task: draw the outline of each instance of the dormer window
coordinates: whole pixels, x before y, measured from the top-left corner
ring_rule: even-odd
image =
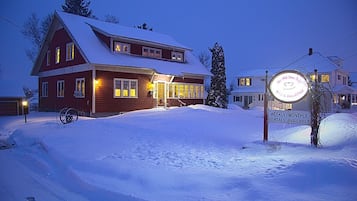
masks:
[[[251,86],[252,82],[251,84],[251,78],[245,77],[241,78],[239,78],[238,81],[238,86]]]
[[[114,42],[114,52],[123,53],[130,53],[130,44],[123,43],[119,42]]]
[[[181,52],[172,52],[171,57],[172,60],[176,61],[183,62],[183,53]]]
[[[162,58],[162,53],[161,49],[152,48],[148,47],[143,47],[142,50],[142,55],[148,57],[158,58]]]

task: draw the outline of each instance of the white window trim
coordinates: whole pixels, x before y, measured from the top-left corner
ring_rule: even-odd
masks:
[[[131,45],[127,43],[117,42],[119,41],[114,41],[113,46],[113,52],[118,53],[123,53],[130,54],[131,50]],[[121,51],[116,51],[116,49],[115,49],[117,44],[119,44],[121,49],[119,50]],[[126,51],[124,51],[123,47],[126,46],[128,47],[128,50]]]
[[[160,49],[150,47],[144,46],[142,48],[142,56],[153,58],[157,58],[161,59],[162,57],[162,50]],[[152,50],[155,51],[153,52],[159,51],[159,55],[158,56],[154,56],[157,54],[155,52],[154,55],[149,55],[151,54],[145,55],[144,56],[144,51],[146,48],[149,53],[151,49]]]
[[[51,58],[50,59],[51,54],[50,56],[51,51],[49,49],[46,54],[46,66],[50,66],[50,62]]]
[[[169,83],[168,90],[169,88],[168,94],[168,98],[171,99],[204,99],[204,85],[202,84],[193,83],[189,83],[173,82],[174,83]],[[185,91],[187,85],[188,92],[187,90],[187,93],[188,97],[177,97],[173,95],[175,91],[174,85],[183,85]],[[198,91],[199,96],[197,96],[196,91],[196,87],[199,87],[199,93]],[[193,92],[191,92],[191,86],[193,86]],[[170,94],[170,93],[170,88],[172,92],[172,94]],[[192,95],[195,94],[195,95],[193,98]],[[180,90],[178,90],[179,92],[177,93],[180,93]],[[154,98],[157,98],[157,96],[155,97],[154,95]]]
[[[138,80],[136,79],[128,79],[118,78],[114,78],[113,81],[113,98],[138,98]],[[123,89],[124,85],[123,82],[125,81],[129,81],[129,95],[127,96],[123,96]],[[120,96],[116,96],[115,94],[116,86],[115,88],[115,83],[116,81],[120,81],[121,83],[121,92]],[[135,96],[131,96],[130,91],[131,83],[135,81],[136,83],[135,89],[136,91]]]
[[[76,78],[75,82],[74,97],[79,98],[85,98],[85,78]],[[77,91],[77,86],[78,82],[81,83],[82,83],[83,80],[84,85],[84,89],[82,89],[82,85],[80,85],[80,89],[81,90]],[[83,90],[83,94],[82,92]]]
[[[183,55],[184,55],[182,52],[178,52],[175,51],[171,52],[171,60],[181,62],[185,61],[184,60]],[[180,57],[178,57],[179,54]]]
[[[62,98],[64,97],[65,84],[64,80],[58,80],[57,83],[57,97]],[[60,91],[61,91],[63,90],[63,94],[61,96]],[[62,88],[64,89],[61,89]]]
[[[60,57],[61,52],[60,47],[56,47],[55,56],[55,64],[59,64],[61,59],[61,55]]]
[[[48,82],[42,82],[42,85],[41,90],[42,88],[41,93],[41,97],[48,97]]]
[[[75,50],[74,45],[74,44],[72,41],[71,43],[67,43],[66,46],[66,61],[70,61],[74,60],[74,48]]]

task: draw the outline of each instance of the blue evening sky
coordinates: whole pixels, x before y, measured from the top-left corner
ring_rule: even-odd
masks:
[[[216,41],[222,45],[225,53],[227,79],[230,81],[236,73],[242,70],[258,68],[270,68],[283,67],[307,53],[310,47],[326,56],[338,56],[344,59],[345,68],[350,71],[357,71],[357,0],[245,0],[179,0],[175,1],[159,0],[92,0],[90,7],[98,18],[103,19],[108,14],[118,17],[121,25],[130,26],[138,25],[145,22],[157,32],[164,33],[172,36],[179,42],[193,49],[196,55],[203,51],[209,53],[208,48],[212,47]],[[26,19],[34,12],[41,18],[57,10],[62,10],[61,6],[65,0],[14,0],[10,1],[0,0],[0,28],[1,32],[0,43],[0,79],[18,79],[22,84],[37,87],[36,78],[29,76],[32,64],[26,56],[25,49],[31,47],[30,42],[24,38],[20,31]]]

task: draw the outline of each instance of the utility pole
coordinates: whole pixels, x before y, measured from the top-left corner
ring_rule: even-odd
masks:
[[[312,83],[311,100],[312,98],[311,113],[311,136],[310,134],[311,140],[311,145],[314,145],[316,148],[318,145],[318,140],[319,142],[318,135],[320,120],[320,101],[319,103],[320,96],[320,92],[318,80],[318,74],[316,68],[314,71],[314,82]]]
[[[268,97],[267,93],[268,93],[267,89],[268,83],[268,72],[266,69],[265,82],[265,86],[264,103],[264,132],[263,141],[266,142],[268,141],[268,116],[267,112],[268,106]]]

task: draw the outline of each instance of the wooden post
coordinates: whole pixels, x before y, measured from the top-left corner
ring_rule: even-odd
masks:
[[[265,82],[265,86],[264,103],[264,132],[263,141],[266,142],[268,141],[268,116],[267,112],[268,106],[268,99],[267,101],[268,97],[267,93],[268,77],[268,72],[266,69]]]

